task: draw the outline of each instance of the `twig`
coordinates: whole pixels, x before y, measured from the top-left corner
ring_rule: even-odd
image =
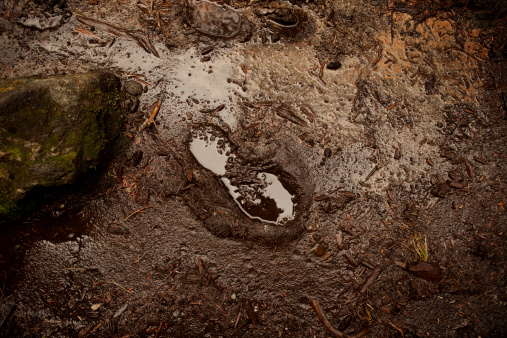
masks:
[[[147,252],[146,250],[140,258],[139,255],[137,261],[134,262],[134,264],[139,263],[142,258],[144,257]]]
[[[319,303],[317,299],[312,299],[311,304],[317,315],[320,320],[326,329],[337,337],[342,338],[358,338],[364,336],[368,331],[368,329],[364,329],[357,334],[350,336],[340,331],[333,326],[328,320],[324,313],[322,308]]]
[[[241,310],[240,310],[237,317],[237,320],[236,320],[234,328],[236,329],[237,326],[241,316]]]
[[[373,270],[371,274],[370,274],[361,288],[360,293],[365,293],[368,287],[369,286],[375,281],[378,276],[380,272],[380,268],[376,268],[378,269]]]
[[[182,161],[186,162],[176,151],[168,142],[167,145],[171,150],[172,150],[175,155],[179,157]]]
[[[130,39],[136,42],[138,46],[144,49],[147,53],[151,53],[157,57],[160,57],[158,53],[154,47],[151,43],[148,37],[143,32],[139,31],[128,31],[122,28],[111,25],[101,21],[86,17],[82,15],[76,15],[76,19],[80,22],[86,25],[95,27],[95,28],[106,31],[119,37]]]
[[[135,77],[135,80],[147,86],[151,86],[151,85],[150,83],[143,80],[137,77]]]
[[[113,281],[111,281],[107,283],[111,283],[122,289],[128,293],[132,295],[131,291],[130,291],[117,283]]]
[[[402,334],[400,335],[403,335],[403,331],[399,328],[394,325],[394,324],[389,321],[388,323],[394,328]]]
[[[324,68],[327,63],[327,59],[323,60],[323,61],[320,68],[319,74],[319,78],[322,78],[323,74],[323,72]]]
[[[379,168],[378,164],[377,166],[376,164],[375,166],[367,176],[364,181],[365,182],[367,182]]]
[[[161,105],[161,101],[157,101],[157,103],[152,112],[150,116],[146,122],[141,126],[140,131],[142,132],[145,128],[149,127],[154,123],[154,119],[155,119],[160,109]]]
[[[0,323],[0,331],[3,327],[8,321],[14,312],[16,308],[16,306],[14,303],[10,308],[7,314]]]
[[[137,213],[139,213],[143,211],[148,208],[150,208],[153,206],[146,206],[142,208],[135,211],[128,216],[124,219],[122,220],[125,221],[129,219],[129,218]]]
[[[163,322],[161,321],[155,335],[155,338],[158,338],[159,335],[163,324]]]
[[[65,270],[74,271],[85,271],[88,269],[82,268],[65,268]]]
[[[129,303],[125,303],[127,304],[123,304],[125,305],[123,306],[118,310],[116,312],[113,317],[114,318],[116,318],[120,316],[127,308]]]
[[[87,35],[89,35],[98,38],[100,40],[102,40],[99,36],[90,31],[90,30],[79,27],[74,27],[74,31]]]

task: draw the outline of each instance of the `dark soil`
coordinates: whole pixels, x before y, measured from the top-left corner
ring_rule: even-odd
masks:
[[[6,1],[0,2],[0,77],[5,78],[107,69],[124,78],[132,103],[123,137],[131,141],[112,156],[100,180],[85,181],[81,190],[50,204],[22,222],[0,223],[0,336],[158,337],[189,336],[332,336],[314,309],[316,299],[333,328],[349,335],[368,329],[367,336],[498,337],[507,336],[507,307],[506,120],[505,3],[501,1],[220,1],[225,6],[187,1],[92,1]],[[241,162],[251,168],[270,168],[298,199],[295,222],[267,227],[241,213],[219,178],[201,166],[188,149],[194,130],[208,124],[222,129]],[[427,264],[419,262],[414,243],[427,243]],[[161,108],[151,123],[149,119],[159,101]]]

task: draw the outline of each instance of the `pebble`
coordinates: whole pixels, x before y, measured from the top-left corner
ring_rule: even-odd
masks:
[[[129,94],[137,96],[142,94],[143,92],[143,87],[139,82],[135,81],[127,81],[125,84],[125,89]]]
[[[111,223],[107,228],[107,232],[112,234],[119,235],[125,235],[130,233],[129,229],[124,226],[120,224],[115,223]]]
[[[386,307],[380,307],[380,311],[381,311],[387,314],[389,314],[392,312]]]
[[[315,251],[315,254],[318,256],[323,256],[325,253],[328,247],[329,246],[325,243],[320,243],[317,247]]]

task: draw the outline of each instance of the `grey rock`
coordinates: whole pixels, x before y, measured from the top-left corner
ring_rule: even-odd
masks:
[[[122,122],[120,80],[110,73],[89,73],[75,75],[6,79],[0,80],[0,152],[2,160],[0,162],[0,218],[22,212],[25,207],[19,202],[34,188],[54,187],[74,183],[78,175],[99,164],[104,150],[118,136]]]
[[[125,84],[125,90],[130,94],[136,96],[141,95],[143,92],[143,87],[139,82],[135,81],[127,81]]]

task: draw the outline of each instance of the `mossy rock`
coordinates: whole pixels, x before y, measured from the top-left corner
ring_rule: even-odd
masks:
[[[78,175],[99,164],[103,152],[119,134],[122,122],[121,104],[123,100],[120,80],[111,73],[88,73],[73,75],[8,79],[0,80],[0,218],[7,218],[25,211],[21,201],[34,189],[51,188],[74,183]]]

